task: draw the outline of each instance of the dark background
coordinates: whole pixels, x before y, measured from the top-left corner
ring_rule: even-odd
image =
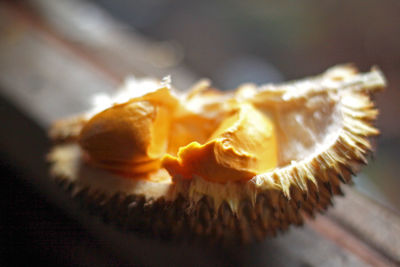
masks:
[[[123,0],[92,0],[103,7],[105,11],[128,25],[132,31],[136,31],[151,39],[159,41],[174,52],[175,57],[159,64],[184,65],[200,77],[209,77],[216,86],[225,89],[232,89],[240,83],[250,81],[258,83],[275,82],[316,74],[335,64],[352,62],[364,72],[374,65],[378,65],[387,77],[389,88],[375,99],[381,112],[378,125],[383,134],[378,138],[375,159],[355,180],[356,187],[396,212],[400,212],[399,188],[400,156],[400,2],[395,0],[309,1],[228,1],[218,0],[212,1],[146,0],[137,1]],[[0,266],[16,266],[29,263],[44,266],[70,266],[77,262],[82,264],[104,266],[125,265],[121,260],[104,250],[103,246],[75,222],[50,203],[28,183],[23,178],[28,173],[18,168],[18,163],[0,150],[1,176],[14,179],[2,179],[1,230]],[[46,133],[13,106],[1,99],[1,113],[5,116],[14,116],[22,132],[28,126],[31,137],[36,135],[45,140]],[[48,143],[39,144],[44,154],[47,149]],[[2,130],[1,138],[7,132]]]

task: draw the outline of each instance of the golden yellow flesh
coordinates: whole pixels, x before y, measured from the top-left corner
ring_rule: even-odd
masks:
[[[215,119],[206,118],[193,113],[188,113],[173,119],[171,123],[170,134],[168,142],[168,149],[167,153],[171,155],[176,156],[180,148],[185,146],[190,143],[196,141],[200,143],[205,143],[208,139],[210,135],[213,131],[218,125]]]
[[[164,88],[139,98],[133,99],[123,104],[116,105],[96,115],[86,123],[80,134],[79,143],[89,156],[89,161],[98,167],[128,174],[132,177],[138,174],[155,171],[163,167],[173,176],[179,175],[186,179],[199,176],[206,180],[223,183],[230,181],[247,181],[256,175],[272,169],[277,166],[277,142],[275,125],[272,119],[259,111],[251,103],[232,101],[228,110],[228,115],[224,114],[225,118],[211,118],[190,111],[177,102]]]
[[[234,114],[224,120],[209,139],[207,143],[203,145],[197,142],[193,142],[186,146],[180,149],[177,157],[166,155],[163,160],[163,165],[172,175],[181,174],[184,178],[189,179],[196,175],[210,181],[221,182],[245,180],[249,180],[256,175],[267,171],[277,166],[277,147],[276,136],[273,122],[249,104],[242,104]]]
[[[153,98],[158,94],[154,94],[149,97],[130,100],[126,103],[114,106],[99,113],[86,123],[81,132],[79,138],[79,144],[87,153],[94,164],[100,167],[116,171],[120,171],[128,173],[143,173],[156,170],[160,168],[160,159],[166,153],[170,122],[171,107],[161,99]],[[162,88],[158,93],[159,98],[166,97]]]

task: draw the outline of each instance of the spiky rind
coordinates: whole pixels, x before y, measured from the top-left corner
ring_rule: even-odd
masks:
[[[376,69],[368,74],[360,75],[336,88],[326,89],[338,92],[342,89],[337,107],[341,116],[341,126],[335,138],[320,151],[304,159],[255,177],[249,181],[221,184],[206,181],[200,177],[195,177],[189,181],[174,177],[174,183],[166,183],[162,184],[117,178],[106,175],[106,179],[120,179],[109,182],[114,186],[104,186],[102,170],[92,170],[82,162],[79,149],[75,143],[69,147],[56,146],[49,155],[49,160],[52,164],[52,174],[74,198],[78,198],[92,211],[125,229],[136,230],[166,237],[177,237],[187,235],[209,237],[213,240],[234,241],[240,240],[245,242],[265,237],[287,229],[291,225],[302,225],[304,213],[313,216],[317,211],[322,212],[332,204],[332,195],[343,195],[340,184],[350,182],[351,178],[359,169],[361,165],[367,163],[367,156],[373,149],[368,138],[380,133],[372,124],[378,113],[368,94],[382,89],[385,83],[382,74]],[[73,141],[77,134],[76,130],[83,121],[72,120],[57,125],[52,135],[54,139]],[[338,68],[328,71],[332,79],[339,80],[355,71],[348,67]],[[83,169],[89,169],[89,173],[82,172]],[[84,179],[91,175],[93,179]]]
[[[190,238],[204,238],[217,242],[249,242],[255,240],[260,240],[266,236],[273,236],[288,229],[289,225],[303,225],[303,213],[313,216],[318,211],[323,211],[332,204],[331,199],[333,194],[340,194],[339,182],[334,176],[330,182],[318,182],[317,186],[312,183],[308,184],[308,193],[301,192],[296,186],[291,188],[291,199],[287,198],[280,190],[272,190],[258,194],[254,203],[249,199],[244,199],[236,208],[235,212],[231,209],[229,204],[225,201],[215,210],[212,198],[205,196],[194,205],[180,194],[173,200],[167,200],[163,197],[153,198],[140,194],[134,194],[118,193],[110,194],[103,191],[96,191],[89,187],[80,186],[79,183],[71,181],[68,177],[63,177],[59,175],[56,179],[59,183],[73,198],[78,200],[85,208],[94,214],[102,216],[105,221],[116,225],[122,229],[153,236],[161,237],[169,239]]]

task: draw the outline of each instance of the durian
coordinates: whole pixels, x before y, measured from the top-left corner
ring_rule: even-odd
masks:
[[[93,109],[80,115],[55,122],[49,133],[55,144],[48,155],[52,175],[75,197],[108,220],[124,228],[171,238],[177,238],[186,235],[215,240],[249,242],[285,230],[291,225],[302,225],[304,213],[311,215],[332,205],[332,196],[342,194],[339,184],[349,182],[361,165],[367,163],[367,155],[374,150],[368,138],[379,134],[373,123],[379,113],[371,99],[372,94],[383,89],[385,85],[384,75],[375,67],[366,73],[360,73],[351,65],[340,65],[332,68],[317,76],[277,85],[271,84],[262,85],[244,84],[234,91],[222,92],[212,88],[207,80],[202,80],[184,93],[173,89],[168,79],[159,82],[152,79],[130,80],[113,96],[102,96]]]

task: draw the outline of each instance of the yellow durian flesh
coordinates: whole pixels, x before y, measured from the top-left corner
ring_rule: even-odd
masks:
[[[141,97],[132,99],[125,103],[115,105],[95,115],[85,124],[80,133],[78,141],[83,150],[88,154],[90,161],[98,167],[130,174],[141,174],[154,171],[160,169],[160,159],[167,149],[170,125],[170,115],[174,112],[177,101],[169,92],[167,88],[163,88]]]
[[[197,175],[207,180],[216,182],[247,181],[256,175],[276,167],[277,163],[277,153],[275,128],[273,120],[258,110],[249,102],[238,102],[234,99],[228,99],[224,114],[218,118],[208,118],[203,114],[190,111],[190,101],[194,101],[197,96],[194,92],[190,94],[188,103],[179,103],[179,100],[173,101],[175,105],[168,105],[164,98],[174,98],[163,88],[138,98],[134,98],[125,103],[113,106],[93,116],[84,126],[79,137],[79,143],[84,151],[88,154],[89,160],[98,167],[129,174],[130,178],[141,177],[143,173],[155,171],[163,167],[173,176],[180,175],[190,180]],[[207,108],[218,109],[219,103],[207,102]],[[201,94],[200,99],[214,97],[208,92],[197,92]]]
[[[212,134],[208,141],[204,144],[197,142],[192,142],[186,146],[180,148],[177,157],[166,155],[163,159],[163,166],[173,175],[181,175],[187,179],[191,179],[195,176],[199,176],[208,181],[219,182],[223,183],[235,181],[247,181],[256,175],[267,171],[277,166],[277,147],[275,130],[273,121],[257,110],[250,104],[240,104],[235,112],[226,118]]]

